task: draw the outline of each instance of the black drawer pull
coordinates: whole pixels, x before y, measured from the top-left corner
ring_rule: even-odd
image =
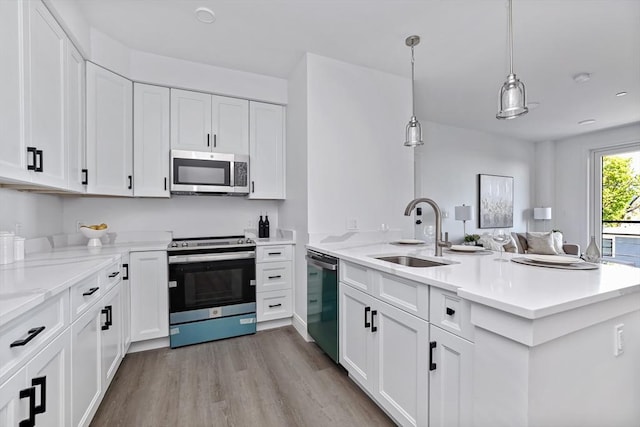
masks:
[[[453,316],[451,315],[455,314],[455,310],[451,308],[447,307],[446,310],[446,314],[450,316]]]
[[[43,151],[41,150],[36,150],[35,152],[36,158],[36,162],[34,163],[38,166],[35,166],[35,172],[43,172]],[[39,162],[37,161],[39,158]]]
[[[118,271],[116,272],[114,272],[108,275],[109,278],[113,278],[119,275],[121,273]]]
[[[28,419],[19,422],[19,427],[34,427],[35,425],[36,406],[35,403],[35,387],[30,387],[26,389],[20,390],[19,395],[19,399],[28,398],[29,400],[29,415]]]
[[[282,253],[280,252],[269,252],[268,254],[269,256],[276,255],[282,255]]]
[[[133,184],[132,181],[132,175],[128,175],[127,177],[128,181],[128,189],[132,189]]]
[[[82,295],[84,296],[88,296],[92,295],[97,291],[99,290],[99,287],[93,287],[88,290],[88,291],[83,293]]]
[[[112,306],[108,305],[110,306],[106,306],[101,310],[101,314],[105,314],[106,315],[106,319],[105,323],[102,327],[101,325],[101,330],[108,330],[112,323],[111,315],[112,311]]]
[[[81,169],[83,177],[81,184],[84,185],[88,185],[88,169]]]
[[[167,188],[167,179],[165,176],[164,181],[164,189],[166,192]]]
[[[277,279],[283,277],[280,275],[277,275],[273,276],[268,276],[268,279]]]
[[[269,305],[269,308],[279,307],[283,305],[280,303],[277,304]]]
[[[45,330],[45,326],[40,326],[42,327],[33,328],[28,331],[28,336],[24,339],[15,341],[10,344],[10,348],[14,347],[23,346],[27,344],[43,331]]]
[[[371,327],[371,324],[368,319],[368,314],[370,313],[371,309],[371,308],[367,306],[367,307],[364,308],[364,327],[367,328]]]
[[[210,147],[210,134],[207,134],[207,147]]]
[[[32,380],[32,387],[40,386],[40,405],[35,407],[35,414],[41,414],[46,412],[46,376],[34,378]]]
[[[125,271],[125,272],[122,279],[124,280],[128,280],[129,278],[129,267],[128,263],[124,263],[122,266]]]
[[[374,321],[377,314],[377,310],[372,310],[371,313],[371,331],[372,333],[377,331],[378,328],[375,325]]]
[[[31,170],[35,171],[36,167],[35,165],[36,163],[36,148],[34,147],[27,147],[27,170]],[[29,154],[32,154],[31,160],[32,158],[33,162],[34,163],[30,163],[30,161]]]
[[[436,370],[437,366],[435,362],[433,362],[433,351],[436,347],[436,345],[437,345],[435,341],[431,342],[430,341],[429,360],[429,366],[430,364],[429,370],[431,371]]]

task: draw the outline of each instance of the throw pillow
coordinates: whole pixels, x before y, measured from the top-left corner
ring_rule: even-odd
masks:
[[[487,249],[498,252],[502,250],[505,252],[516,253],[517,251],[517,246],[514,240],[513,236],[511,236],[511,240],[507,243],[505,245],[501,245],[492,240],[491,235],[485,232],[478,241],[485,249]]]
[[[528,232],[526,233],[528,248],[527,253],[536,254],[556,255],[557,252],[554,247],[554,242],[553,237],[551,232],[544,233],[538,232]]]
[[[563,255],[566,254],[566,253],[563,248],[564,243],[563,238],[562,232],[557,231],[553,231],[552,234],[553,238],[554,248],[557,254]]]
[[[505,252],[514,253],[518,253],[518,247],[513,235],[510,235],[510,241],[503,246]]]

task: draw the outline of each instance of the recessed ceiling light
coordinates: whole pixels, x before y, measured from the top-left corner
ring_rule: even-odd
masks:
[[[214,22],[216,18],[214,13],[211,9],[204,7],[200,7],[195,10],[195,12],[196,18],[201,22],[205,23],[210,24]]]
[[[597,121],[594,119],[586,119],[588,120],[583,120],[578,122],[579,125],[587,125],[595,123]]]
[[[628,94],[626,91],[624,91],[616,93],[616,97],[620,97],[624,96]]]
[[[529,110],[533,110],[539,107],[540,106],[540,102],[534,101],[533,102],[529,102],[528,101],[527,106]]]
[[[584,73],[579,73],[574,75],[573,78],[574,82],[579,83],[583,83],[589,81],[591,78],[591,73],[582,72]]]

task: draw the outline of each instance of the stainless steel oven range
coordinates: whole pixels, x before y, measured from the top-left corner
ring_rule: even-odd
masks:
[[[170,341],[171,348],[247,334],[256,333],[255,242],[242,236],[174,239],[168,247],[169,281],[169,307]]]

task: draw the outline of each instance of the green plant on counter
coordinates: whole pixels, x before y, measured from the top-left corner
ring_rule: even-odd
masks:
[[[466,234],[464,238],[464,242],[476,242],[480,239],[480,235],[476,234]]]

